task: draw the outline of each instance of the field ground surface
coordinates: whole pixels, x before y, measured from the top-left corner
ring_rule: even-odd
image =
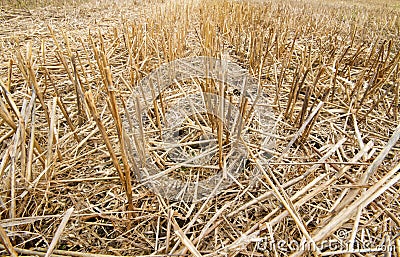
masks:
[[[0,255],[25,256],[220,256],[400,256],[400,206],[399,202],[400,126],[400,1],[305,1],[299,0],[265,1],[196,0],[154,1],[103,0],[73,1],[34,0],[22,1],[0,0]],[[176,146],[192,156],[202,156],[205,135],[210,135],[215,148],[214,155],[199,162],[182,164],[163,143],[169,116],[184,95],[199,91],[208,104],[206,94],[215,94],[225,98],[242,119],[234,124],[240,132],[231,134],[224,126],[222,120],[200,112],[187,118],[176,135],[180,137]],[[142,80],[159,67],[180,59],[195,60],[199,56],[228,61],[236,68],[230,71],[246,72],[257,84],[255,95],[245,94],[247,80],[243,80],[243,92],[212,79],[189,78],[183,81],[173,80],[163,91],[150,84],[150,101],[141,105]],[[167,191],[169,185],[155,186],[142,173],[155,170],[186,185],[195,184],[221,172],[221,180],[232,182],[202,195],[183,197],[183,191]],[[239,143],[247,156],[238,165],[243,169],[234,176],[227,171],[229,155]],[[193,72],[197,68],[192,61],[179,74]],[[270,127],[266,128],[260,114],[267,114]],[[218,181],[211,189],[222,186]]]

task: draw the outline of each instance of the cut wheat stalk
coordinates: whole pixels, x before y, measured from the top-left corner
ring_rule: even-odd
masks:
[[[69,208],[64,215],[64,216],[59,226],[58,227],[56,232],[48,248],[44,257],[50,257],[52,254],[60,238],[63,231],[73,212],[74,208],[72,207],[73,208]],[[54,104],[55,106],[55,103]]]
[[[400,137],[400,126],[398,126],[390,139],[387,143],[385,147],[374,160],[370,166],[368,167],[362,175],[357,182],[357,183],[361,184],[365,184],[368,180],[378,168],[381,164],[389,152],[398,141]],[[359,192],[359,189],[352,189],[341,202],[334,211],[339,211],[341,210],[351,202],[356,196]]]
[[[108,150],[114,166],[116,169],[120,178],[121,183],[122,185],[126,185],[125,178],[114,151],[111,144],[105,128],[98,114],[91,91],[89,91],[85,93],[85,99],[92,115],[92,116],[96,123],[102,136],[103,137]]]
[[[356,213],[356,209],[360,207],[364,208],[366,206],[387,190],[390,187],[398,181],[400,180],[400,173],[393,177],[400,169],[400,164],[399,164],[387,174],[377,183],[366,191],[362,193],[360,197],[351,204],[337,213],[337,214],[326,226],[319,230],[314,234],[313,239],[317,242],[327,237],[332,233]],[[292,255],[294,256],[298,256],[302,254],[302,251],[299,251]]]
[[[124,183],[123,184],[125,188],[128,200],[128,210],[133,211],[132,187],[131,174],[130,176],[131,168],[128,162],[127,152],[125,148],[125,136],[124,138],[125,133],[122,126],[122,123],[117,105],[111,74],[110,70],[107,66],[105,73],[106,72],[107,81],[108,85],[108,93],[110,101],[109,102],[109,107],[115,121],[118,133],[119,145],[121,152],[121,156],[123,164],[124,170]],[[132,213],[128,213],[128,217],[130,218],[132,217]],[[128,223],[128,229],[130,226]]]
[[[8,236],[7,235],[6,231],[4,230],[2,226],[0,226],[0,237],[1,241],[5,248],[12,257],[17,257],[18,255],[18,254],[14,248]],[[2,247],[1,244],[0,247]]]

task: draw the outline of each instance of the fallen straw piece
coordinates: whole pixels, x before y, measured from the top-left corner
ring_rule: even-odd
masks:
[[[55,234],[47,251],[44,257],[50,257],[58,242],[71,216],[74,210],[73,206],[66,211],[62,220]]]

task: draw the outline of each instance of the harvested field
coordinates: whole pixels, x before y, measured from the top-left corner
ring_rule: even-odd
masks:
[[[27,256],[308,256],[400,256],[400,145],[398,141],[400,137],[400,4],[396,1],[316,1],[290,0],[276,1],[186,0],[164,1],[92,0],[66,1],[40,0],[20,1],[0,0],[0,255]]]

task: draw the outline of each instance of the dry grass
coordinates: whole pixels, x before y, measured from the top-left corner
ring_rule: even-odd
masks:
[[[1,0],[0,2],[0,6],[1,6],[5,8],[10,8],[14,9],[15,8],[29,10],[33,8],[44,7],[52,6],[53,7],[61,7],[69,5],[70,6],[76,6],[86,1],[80,0],[64,0],[60,1],[48,0]]]
[[[54,256],[147,255],[267,256],[308,255],[300,249],[288,249],[287,245],[270,249],[270,242],[315,242],[322,254],[336,256],[383,256],[390,253],[382,246],[391,246],[392,256],[400,256],[399,173],[400,146],[399,109],[400,14],[396,1],[381,2],[339,1],[213,1],[121,1],[101,0],[69,5],[29,8],[19,2],[11,9],[8,1],[3,1],[0,16],[0,81],[1,89],[0,116],[0,254]],[[264,150],[247,144],[250,158],[245,170],[235,183],[218,194],[196,202],[173,201],[156,194],[140,182],[123,143],[121,116],[125,114],[126,103],[142,78],[164,63],[190,56],[210,56],[227,58],[244,68],[257,79],[273,102],[275,148],[268,153],[273,155],[268,166],[256,155]],[[154,129],[159,129],[163,115],[163,103],[154,100]],[[223,129],[215,119],[213,129],[222,153]],[[168,163],[153,151],[148,155],[168,168]],[[244,113],[251,112],[250,104],[243,100],[238,104]],[[338,242],[355,242],[355,250],[337,246]],[[163,99],[183,91],[175,84]],[[259,170],[262,174],[254,184],[253,170]],[[214,165],[221,169],[222,160],[217,158]],[[32,1],[36,7],[44,2]],[[326,242],[337,243],[329,248]],[[181,86],[190,88],[190,82]],[[147,144],[148,151],[155,146]]]

